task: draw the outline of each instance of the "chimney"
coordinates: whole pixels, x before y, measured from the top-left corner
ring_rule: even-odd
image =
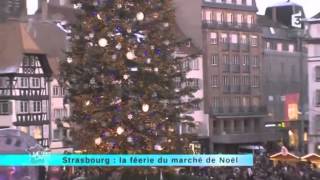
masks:
[[[42,0],[41,5],[41,16],[42,20],[47,20],[48,18],[48,5],[47,0]]]
[[[272,7],[272,20],[275,22],[277,22],[277,8],[276,7]]]

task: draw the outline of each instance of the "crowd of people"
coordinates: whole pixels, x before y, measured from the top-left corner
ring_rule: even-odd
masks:
[[[204,179],[217,180],[320,180],[320,173],[314,164],[308,162],[290,163],[283,162],[279,162],[275,164],[265,155],[256,155],[255,158],[255,162],[253,167],[210,167],[183,169],[179,174],[201,177]]]

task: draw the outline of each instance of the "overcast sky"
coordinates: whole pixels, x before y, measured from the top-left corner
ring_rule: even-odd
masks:
[[[319,0],[291,0],[291,2],[294,2],[298,4],[303,6],[305,13],[308,18],[313,16],[320,12],[320,7]],[[257,5],[259,10],[258,14],[264,14],[265,12],[266,7],[271,6],[271,5],[283,2],[285,2],[288,0],[256,0]]]
[[[302,5],[304,8],[305,13],[307,17],[311,17],[320,12],[320,7],[319,0],[292,0],[290,1],[295,2],[298,4]],[[288,0],[256,0],[259,11],[258,14],[264,14],[265,12],[266,7],[282,2],[286,2]],[[38,0],[27,0],[28,2],[27,6],[28,8],[28,14],[32,14],[37,10],[38,4]],[[186,2],[188,1],[190,0],[186,0]]]

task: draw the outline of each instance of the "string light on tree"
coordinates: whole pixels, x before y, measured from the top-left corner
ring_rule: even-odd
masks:
[[[102,139],[100,137],[95,139],[95,143],[96,145],[100,145],[102,143]]]
[[[138,12],[136,16],[137,20],[139,21],[143,21],[144,19],[144,13],[142,12]]]
[[[118,135],[120,135],[124,133],[124,128],[120,126],[119,126],[116,131]]]
[[[70,57],[68,57],[67,60],[68,63],[72,63],[73,59]]]
[[[132,51],[128,51],[130,52],[127,52],[126,56],[128,60],[132,60],[136,58],[135,53]]]
[[[108,43],[107,39],[103,38],[102,38],[100,39],[99,39],[98,43],[100,47],[105,47],[109,44]]]
[[[147,104],[143,104],[142,107],[143,112],[148,112],[149,110],[149,105]]]
[[[80,5],[82,13],[70,28],[69,39],[71,47],[67,57],[61,64],[62,83],[70,92],[68,98],[73,104],[72,112],[73,116],[68,118],[72,132],[72,142],[76,147],[80,147],[94,153],[118,154],[123,153],[135,154],[139,153],[148,154],[156,152],[167,153],[184,153],[189,144],[188,139],[180,142],[180,138],[186,134],[180,134],[175,127],[182,122],[193,118],[186,113],[193,107],[192,101],[188,102],[194,92],[191,88],[179,87],[179,93],[174,85],[175,79],[179,79],[181,84],[185,84],[189,80],[186,76],[187,70],[178,71],[175,67],[180,67],[184,59],[175,57],[174,53],[178,46],[174,33],[174,28],[169,28],[174,22],[174,9],[171,4],[170,0],[148,0],[136,1],[114,0],[98,0],[86,1],[75,0],[74,2],[86,2]],[[88,167],[89,172],[95,175],[116,170],[122,172],[122,169]],[[181,103],[181,97],[186,97],[186,102]],[[179,116],[180,113],[187,114],[183,117]],[[88,137],[92,142],[87,142]]]
[[[163,149],[163,148],[160,144],[156,144],[154,147],[154,149],[158,151],[162,151]]]

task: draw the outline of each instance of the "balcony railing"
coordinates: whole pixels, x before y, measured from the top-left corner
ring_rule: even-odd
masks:
[[[202,26],[205,28],[226,29],[235,30],[251,31],[255,32],[257,31],[261,31],[261,28],[256,24],[243,23],[231,22],[223,22],[212,20],[203,20],[202,22]]]
[[[231,66],[231,71],[234,73],[240,73],[240,65],[239,64],[235,64]]]
[[[240,50],[243,51],[249,51],[250,47],[250,45],[248,44],[240,44]]]
[[[231,93],[240,93],[240,85],[234,85],[232,86],[231,87]]]
[[[243,68],[243,72],[246,73],[250,73],[250,65],[244,65]]]
[[[236,43],[231,43],[230,45],[230,49],[233,51],[240,51],[240,45]]]
[[[230,72],[230,65],[228,64],[224,64],[223,68],[223,72]]]
[[[47,148],[45,147],[49,147],[49,139],[48,138],[45,138],[41,139],[37,139],[38,144],[42,145],[40,146]]]
[[[244,85],[246,86],[241,86],[241,93],[244,94],[250,94],[251,93],[251,89],[250,85]]]
[[[221,45],[220,45],[222,50],[225,51],[229,51],[230,45],[229,43],[223,42],[222,41]]]
[[[266,107],[262,107],[250,106],[246,107],[240,106],[235,106],[223,107],[219,106],[221,107],[211,108],[211,115],[218,116],[242,116],[259,115],[265,115],[267,111],[266,112]]]
[[[227,85],[224,85],[223,88],[223,93],[228,94],[231,92],[231,87]]]

